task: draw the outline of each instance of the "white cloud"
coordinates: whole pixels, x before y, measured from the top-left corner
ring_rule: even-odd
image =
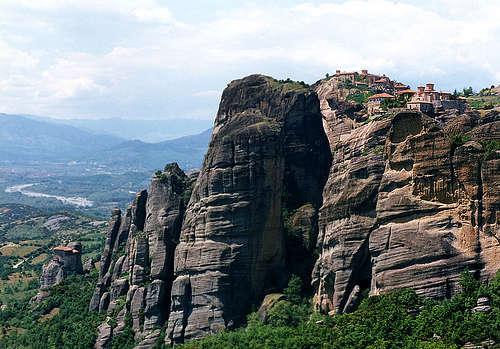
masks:
[[[146,21],[159,22],[168,22],[173,19],[172,15],[168,9],[164,8],[159,9],[149,8],[137,8],[132,11],[132,13],[138,20],[148,22]]]
[[[145,116],[170,114],[188,116],[214,112],[222,89],[230,79],[257,72],[312,81],[336,69],[367,69],[388,74],[400,80],[411,82],[433,79],[438,83],[438,88],[451,88],[471,84],[476,88],[500,81],[499,43],[500,25],[496,14],[500,12],[499,1],[483,1],[472,7],[469,0],[442,0],[430,3],[381,0],[362,1],[358,0],[316,4],[312,2],[295,5],[281,6],[265,3],[245,5],[213,14],[207,6],[207,15],[202,19],[181,21],[179,14],[157,1],[46,0],[42,1],[6,0],[0,3],[0,112],[23,112],[54,115],[106,116],[130,113]]]
[[[38,60],[29,53],[15,48],[0,40],[0,64],[2,71],[7,73],[14,72],[35,68],[38,64]]]

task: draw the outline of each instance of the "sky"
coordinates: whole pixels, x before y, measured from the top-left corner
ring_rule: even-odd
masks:
[[[146,0],[0,0],[0,113],[30,114],[64,118],[99,118],[162,119],[185,118],[211,119],[215,116],[222,91],[230,81],[255,73],[270,75],[278,79],[290,78],[312,83],[337,69],[346,71],[366,69],[375,73],[382,73],[412,86],[433,81],[439,90],[451,90],[471,85],[476,90],[500,82],[500,0],[438,0],[432,1],[356,0],[334,1],[244,1],[224,0],[176,1]]]

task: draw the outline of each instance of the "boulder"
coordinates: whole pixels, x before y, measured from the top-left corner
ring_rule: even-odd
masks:
[[[280,293],[273,293],[265,296],[258,310],[257,314],[260,321],[265,322],[267,321],[269,312],[273,307],[275,305],[280,301],[282,300],[286,300],[286,296],[284,294]]]
[[[476,308],[475,306],[472,310],[472,312],[481,312],[486,313],[491,311],[490,301],[489,298],[485,297],[480,297],[477,301]]]

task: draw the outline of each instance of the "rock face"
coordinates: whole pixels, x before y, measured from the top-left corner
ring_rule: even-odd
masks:
[[[286,281],[287,257],[283,210],[294,210],[309,202],[312,211],[321,205],[321,193],[330,162],[327,140],[322,129],[318,100],[315,93],[299,86],[288,86],[268,77],[254,75],[231,83],[224,91],[215,123],[211,143],[187,209],[179,244],[175,252],[175,278],[172,288],[172,306],[167,331],[167,342],[178,343],[240,324],[252,306],[258,305],[266,293],[281,289]]]
[[[349,122],[350,127],[327,127],[334,161],[323,194],[324,202],[320,212],[318,246],[320,253],[313,272],[313,284],[316,291],[315,304],[320,311],[336,313],[349,310],[353,299],[364,289],[373,295],[404,287],[411,287],[421,294],[437,298],[449,296],[456,291],[459,275],[466,268],[482,279],[491,278],[500,266],[500,249],[498,237],[499,173],[500,162],[497,151],[488,151],[488,141],[500,139],[500,124],[497,111],[482,118],[477,114],[453,115],[445,125],[420,113],[405,111],[391,114],[367,123]],[[325,119],[329,125],[345,125],[350,118],[337,110],[323,110]],[[325,86],[319,86],[320,98],[331,95]]]
[[[95,264],[95,260],[92,258],[88,258],[83,265],[83,272],[85,273],[89,273],[96,268]]]
[[[327,139],[323,131],[318,99],[315,93],[301,85],[279,82],[269,77],[254,75],[231,83],[224,92],[215,124],[209,150],[191,193],[192,180],[184,175],[176,165],[167,166],[166,170],[154,178],[149,191],[139,193],[133,204],[123,217],[119,211],[114,212],[109,227],[101,264],[100,277],[89,309],[109,312],[118,306],[120,298],[125,299],[125,312],[130,315],[139,347],[152,347],[160,334],[160,330],[164,324],[166,343],[177,343],[241,324],[252,307],[258,306],[266,294],[281,290],[288,279],[288,270],[296,271],[306,280],[310,280],[310,270],[313,264],[312,252],[317,234],[317,213],[322,201],[321,193],[326,180],[331,159]],[[115,329],[103,325],[100,337],[107,341],[122,326],[119,321]],[[298,264],[290,253],[306,257]],[[95,344],[102,347],[108,342]]]
[[[96,344],[97,349],[109,347],[113,336],[124,329],[126,315],[130,316],[139,347],[151,347],[156,343],[160,334],[160,329],[166,321],[170,305],[170,291],[172,283],[174,250],[178,242],[183,216],[192,185],[192,179],[185,175],[176,164],[168,164],[164,171],[156,174],[151,183],[149,190],[137,193],[135,200],[123,216],[117,208],[113,213],[109,223],[104,250],[100,262],[101,266],[99,278],[94,294],[89,306],[90,310],[112,313],[118,311],[118,319],[115,329],[107,323],[102,324]]]
[[[283,300],[286,300],[286,296],[284,294],[280,293],[270,293],[272,294],[267,294],[264,298],[257,312],[257,313],[259,320],[265,323],[268,319],[269,311],[279,302]]]
[[[330,314],[353,311],[365,293],[373,295],[408,286],[426,296],[438,298],[450,296],[456,291],[459,274],[467,268],[478,278],[489,279],[500,268],[500,243],[498,217],[500,187],[498,142],[500,138],[500,123],[497,110],[485,115],[470,112],[459,115],[451,112],[434,119],[417,112],[401,110],[369,118],[361,105],[348,101],[346,90],[328,80],[319,82],[311,88],[299,83],[278,81],[262,75],[253,75],[230,83],[223,93],[209,148],[199,174],[187,176],[173,163],[154,176],[149,190],[140,192],[125,214],[115,210],[109,224],[98,283],[89,307],[116,319],[100,326],[96,348],[107,348],[127,324],[131,324],[139,348],[151,348],[164,338],[166,345],[181,343],[242,324],[247,314],[264,302],[260,313],[262,318],[280,295],[291,273],[299,275],[310,288],[317,309]]]

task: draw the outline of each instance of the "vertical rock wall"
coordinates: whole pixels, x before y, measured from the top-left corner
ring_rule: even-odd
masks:
[[[161,328],[167,320],[170,306],[170,291],[172,283],[174,251],[178,241],[185,208],[190,194],[192,179],[185,175],[176,164],[168,164],[164,171],[153,178],[148,192],[144,190],[138,193],[133,203],[122,217],[120,210],[115,210],[110,221],[104,249],[101,260],[101,267],[99,279],[89,307],[93,310],[116,314],[117,325],[114,327],[106,323],[99,327],[99,336],[96,343],[97,348],[108,348],[113,337],[123,331],[127,321],[131,322],[139,348],[151,347],[159,340]]]
[[[351,118],[338,110],[333,110],[325,101],[335,95],[334,86],[326,83],[316,86],[324,107],[322,111],[333,155],[333,162],[323,194],[324,202],[320,212],[318,246],[320,253],[313,272],[313,284],[316,291],[315,304],[322,312],[337,313],[352,309],[364,289],[373,295],[399,288],[409,287],[426,296],[437,298],[447,297],[456,292],[460,273],[467,269],[483,280],[491,278],[500,266],[500,252],[498,220],[499,190],[498,151],[488,151],[488,142],[500,140],[498,115],[496,111],[482,117],[475,113],[449,115],[443,123],[419,113],[411,112],[389,113],[369,122],[359,123],[344,121]],[[348,123],[351,129],[337,126]]]
[[[269,77],[254,75],[231,83],[224,91],[215,124],[211,143],[187,210],[180,241],[175,253],[175,278],[172,290],[172,305],[167,331],[167,342],[177,343],[241,324],[249,310],[260,302],[265,294],[284,287],[287,277],[285,238],[283,231],[283,209],[296,209],[308,202],[316,208],[321,205],[321,191],[330,161],[327,140],[322,129],[318,101],[315,94],[304,88],[291,88]]]
[[[485,281],[500,268],[500,247],[498,217],[500,187],[498,151],[489,142],[500,139],[500,123],[497,110],[482,116],[475,113],[453,113],[436,120],[417,112],[401,111],[369,118],[359,106],[347,101],[346,92],[330,81],[315,83],[315,90],[298,83],[277,80],[261,75],[253,75],[230,83],[223,93],[209,148],[199,175],[187,177],[174,163],[155,176],[148,192],[141,191],[125,214],[115,210],[111,219],[102,258],[100,275],[90,309],[105,312],[118,320],[115,327],[108,321],[100,326],[96,348],[108,348],[114,336],[123,330],[127,322],[131,323],[139,348],[149,348],[159,342],[164,332],[166,344],[179,343],[242,324],[248,312],[259,304],[266,294],[281,290],[292,272],[311,284],[316,308],[327,313],[352,311],[364,294],[374,295],[403,287],[411,287],[421,294],[438,298],[452,295],[456,291],[459,274],[466,268]]]

